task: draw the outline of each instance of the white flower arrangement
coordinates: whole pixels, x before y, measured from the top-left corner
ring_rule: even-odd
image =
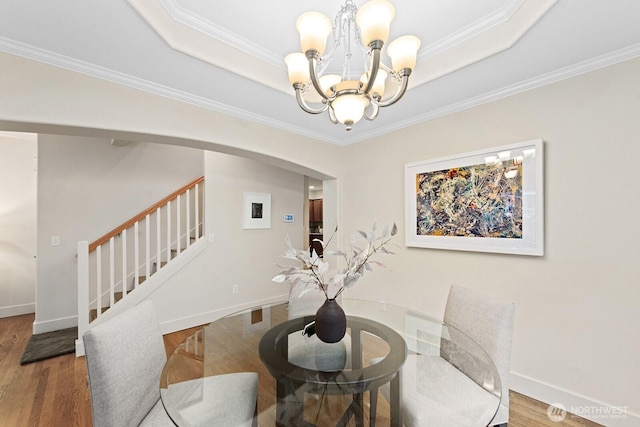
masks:
[[[311,288],[303,291],[303,293],[316,286],[322,291],[327,299],[335,299],[346,289],[350,288],[364,275],[365,271],[372,271],[372,265],[387,268],[384,264],[371,259],[375,253],[394,254],[385,247],[397,233],[397,227],[395,223],[390,227],[386,226],[380,235],[376,237],[376,224],[374,223],[371,232],[358,231],[359,235],[366,239],[366,245],[363,249],[352,244],[348,253],[338,250],[324,250],[329,244],[337,231],[337,227],[329,240],[325,244],[322,240],[313,239],[322,245],[324,257],[328,255],[342,257],[347,265],[340,271],[330,271],[328,262],[324,261],[314,250],[298,250],[293,247],[288,235],[286,241],[288,249],[283,257],[292,260],[300,261],[303,266],[279,266],[282,270],[271,280],[278,283],[289,281],[292,288],[299,285]],[[331,298],[330,289],[338,289]]]

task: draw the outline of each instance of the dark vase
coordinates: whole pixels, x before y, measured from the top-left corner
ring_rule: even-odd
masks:
[[[346,317],[345,313],[335,299],[327,299],[321,307],[317,310],[315,320],[315,331],[319,339],[327,343],[335,343],[340,341],[344,336],[346,332]]]

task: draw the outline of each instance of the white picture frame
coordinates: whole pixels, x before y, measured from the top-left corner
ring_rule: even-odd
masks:
[[[267,229],[271,228],[271,194],[265,193],[243,192],[243,229]]]
[[[409,247],[414,247],[540,256],[544,255],[543,143],[541,139],[528,141],[435,159],[405,164],[405,244]],[[485,199],[479,198],[484,194],[490,195]]]

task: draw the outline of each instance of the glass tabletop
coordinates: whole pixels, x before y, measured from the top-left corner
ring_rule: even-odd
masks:
[[[313,320],[317,303],[280,303],[252,308],[220,319],[202,328],[180,344],[168,359],[163,371],[160,388],[163,405],[174,423],[181,426],[207,425],[206,408],[217,405],[203,392],[185,394],[183,384],[207,377],[243,372],[257,372],[259,377],[257,409],[258,425],[318,425],[402,425],[402,415],[420,413],[421,420],[407,420],[420,425],[430,425],[429,419],[447,420],[447,425],[486,426],[498,410],[501,386],[496,367],[481,347],[464,334],[432,317],[390,304],[343,298],[340,303],[348,317],[347,333],[341,342],[333,344],[322,343],[315,335],[311,337],[302,334],[303,328]],[[402,411],[403,408],[420,408],[419,411]]]

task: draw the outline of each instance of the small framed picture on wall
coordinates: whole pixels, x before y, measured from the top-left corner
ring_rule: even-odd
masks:
[[[243,229],[269,229],[271,226],[271,195],[268,193],[262,193],[244,192],[243,197]]]

